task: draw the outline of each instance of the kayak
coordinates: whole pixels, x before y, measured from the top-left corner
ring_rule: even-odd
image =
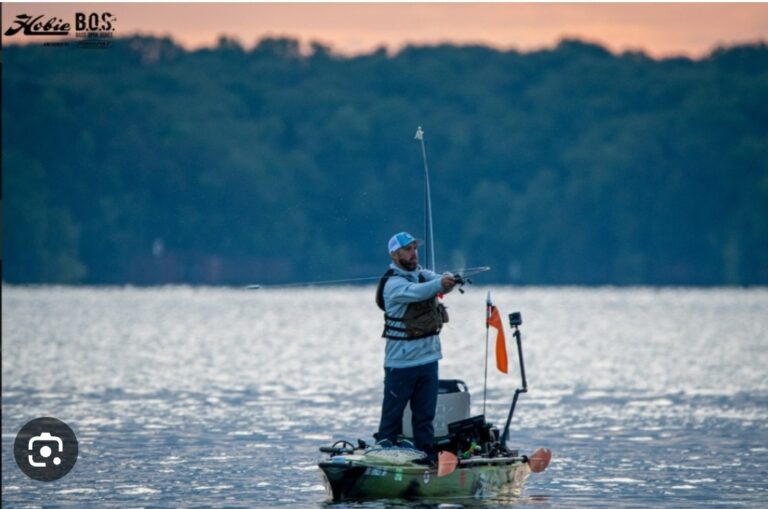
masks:
[[[464,383],[458,380],[441,380],[435,430],[440,433],[433,444],[438,453],[436,462],[431,462],[425,453],[414,448],[404,435],[396,446],[384,447],[377,445],[370,446],[360,439],[357,445],[341,440],[328,447],[319,448],[329,456],[319,463],[327,493],[334,502],[390,498],[403,499],[507,498],[519,496],[529,475],[547,469],[552,453],[546,449],[539,449],[530,456],[520,455],[517,450],[509,450],[499,436],[499,429],[486,422],[484,415],[466,417],[469,411],[469,394]],[[446,414],[450,419],[446,425]]]
[[[334,455],[327,460],[319,463],[325,482],[326,490],[333,501],[349,501],[371,499],[433,499],[518,497],[532,471],[528,458],[524,456],[504,456],[492,458],[476,457],[458,460],[450,473],[440,472],[441,465],[421,465],[411,461],[397,462],[383,460],[369,451],[356,449]]]

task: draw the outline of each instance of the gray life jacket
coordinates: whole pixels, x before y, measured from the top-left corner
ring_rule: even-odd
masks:
[[[433,336],[439,333],[444,323],[448,323],[449,319],[446,307],[435,297],[408,304],[403,318],[396,318],[386,314],[385,304],[383,297],[384,286],[390,277],[402,277],[390,268],[382,277],[377,285],[376,302],[379,308],[384,312],[384,329],[381,337],[398,340],[416,340]],[[419,282],[423,284],[426,280],[423,275],[419,274]],[[397,323],[397,325],[390,325],[389,321]],[[404,333],[405,337],[394,333]]]

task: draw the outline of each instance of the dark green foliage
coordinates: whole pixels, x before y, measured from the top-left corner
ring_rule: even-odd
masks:
[[[654,60],[641,53],[611,54],[600,46],[567,39],[554,49],[525,54],[478,47],[410,47],[391,57],[382,51],[352,58],[340,57],[319,43],[305,56],[294,39],[266,39],[251,51],[224,37],[215,49],[186,52],[168,39],[122,38],[106,51],[28,46],[3,48],[4,281],[15,283],[265,283],[367,276],[383,272],[388,262],[385,246],[390,235],[404,229],[423,236],[423,186],[420,148],[413,137],[417,124],[425,128],[432,180],[438,269],[487,264],[495,268],[482,282],[540,284],[768,284],[768,48],[764,44],[718,49],[707,58]]]

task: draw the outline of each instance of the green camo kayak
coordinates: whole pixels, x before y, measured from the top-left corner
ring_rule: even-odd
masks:
[[[328,495],[335,501],[390,498],[409,499],[432,499],[510,497],[519,495],[531,472],[527,457],[473,458],[459,461],[454,470],[446,475],[439,476],[437,466],[427,466],[407,462],[403,464],[391,464],[366,457],[357,453],[335,455],[327,461],[320,462],[319,466],[323,474]]]

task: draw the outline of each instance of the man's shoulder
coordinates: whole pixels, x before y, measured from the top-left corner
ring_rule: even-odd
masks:
[[[390,267],[390,268],[385,275],[386,280],[382,288],[385,299],[394,292],[398,292],[405,286],[413,283],[416,279],[414,278],[408,273],[401,270],[396,267]]]
[[[401,283],[418,281],[419,274],[420,274],[422,269],[420,267],[416,270],[412,271],[406,271],[396,266],[390,265],[390,266],[386,273],[385,272],[385,277],[388,277],[390,281],[397,281]]]
[[[410,280],[409,277],[405,274],[394,269],[390,269],[385,273],[384,277],[387,278],[386,285],[390,286],[393,284],[403,284],[411,281]]]

